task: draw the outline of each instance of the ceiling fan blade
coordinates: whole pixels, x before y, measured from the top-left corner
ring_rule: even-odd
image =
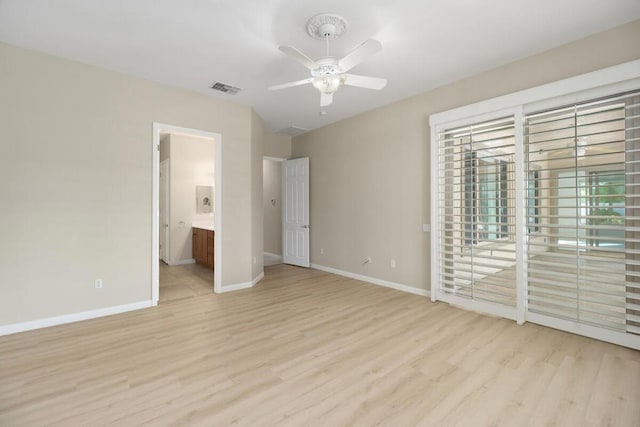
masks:
[[[318,64],[306,55],[299,50],[294,47],[290,46],[280,46],[279,49],[281,51],[300,63],[304,66],[311,70],[314,70],[320,67]]]
[[[375,77],[365,76],[350,74],[345,74],[344,84],[347,85],[365,88],[379,90],[383,89],[387,85],[387,80],[383,78],[379,78]]]
[[[268,87],[268,90],[277,90],[298,86],[303,85],[312,82],[314,78],[309,78],[301,80],[300,80],[281,84]]]
[[[373,39],[369,39],[363,43],[340,60],[338,64],[342,72],[345,72],[349,70],[362,62],[367,58],[373,54],[381,50],[382,46],[380,42]]]
[[[323,107],[330,105],[333,101],[333,94],[331,93],[321,93],[321,95],[320,106]]]

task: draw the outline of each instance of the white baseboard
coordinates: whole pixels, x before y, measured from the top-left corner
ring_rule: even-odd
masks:
[[[196,260],[192,258],[191,259],[187,259],[175,261],[164,261],[170,266],[177,266],[182,265],[195,264],[196,262]]]
[[[264,256],[266,260],[268,257],[270,262],[273,261],[273,263],[277,264],[282,263],[283,258],[282,255],[275,254],[267,252],[264,252]],[[272,265],[270,264],[264,264],[267,265]]]
[[[141,301],[139,302],[116,306],[76,313],[24,322],[5,325],[0,326],[0,336],[32,330],[53,326],[101,317],[127,312],[150,307],[154,305],[151,301]]]
[[[252,280],[251,285],[252,287],[256,285],[258,282],[264,278],[264,271],[262,272]]]
[[[220,293],[222,293],[234,291],[251,288],[261,280],[264,278],[264,272],[262,272],[257,276],[250,282],[245,282],[227,285],[221,286]]]
[[[421,296],[429,297],[431,293],[427,290],[421,289],[397,283],[353,273],[312,263],[311,267],[315,269],[351,278],[365,282],[413,294]]]

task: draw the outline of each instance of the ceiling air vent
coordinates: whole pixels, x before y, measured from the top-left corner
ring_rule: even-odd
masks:
[[[241,89],[237,87],[219,82],[215,82],[211,87],[211,89],[226,93],[233,95],[237,94]]]
[[[288,135],[294,137],[305,133],[309,130],[303,128],[294,126],[290,126],[279,131],[276,133]]]

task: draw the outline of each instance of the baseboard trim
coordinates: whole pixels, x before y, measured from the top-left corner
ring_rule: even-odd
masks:
[[[196,262],[196,260],[192,258],[191,259],[187,259],[175,261],[168,262],[164,261],[170,266],[175,266],[184,265],[195,264]]]
[[[0,336],[60,325],[80,321],[87,320],[137,310],[152,307],[154,304],[150,301],[142,301],[134,303],[75,313],[47,318],[30,321],[4,325],[0,326]]]
[[[430,292],[427,290],[415,288],[410,286],[380,279],[362,275],[341,270],[312,263],[311,268],[347,277],[376,285],[394,289],[400,291],[412,294],[426,297],[430,297]]]
[[[282,255],[274,254],[275,253],[264,252],[264,255],[273,258],[276,262],[281,263],[282,263],[283,257]]]
[[[264,271],[262,272],[252,280],[251,285],[252,287],[256,285],[258,282],[264,278]]]
[[[264,278],[264,272],[262,272],[257,276],[250,282],[245,282],[221,286],[220,293],[222,293],[234,291],[251,288],[257,284],[261,280]]]

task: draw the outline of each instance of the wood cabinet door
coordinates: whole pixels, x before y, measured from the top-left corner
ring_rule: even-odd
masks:
[[[198,242],[197,236],[198,234],[197,229],[193,228],[192,231],[192,256],[197,262],[198,247],[197,241]]]
[[[207,243],[206,247],[207,257],[206,255],[207,261],[207,266],[213,270],[214,268],[214,244],[215,236],[214,231],[207,231]]]
[[[192,235],[192,255],[196,262],[202,262],[202,244],[200,236],[203,233],[198,229],[194,228]]]
[[[199,257],[199,262],[206,265],[207,261],[207,231],[205,230],[199,230],[199,250],[200,248]]]
[[[193,228],[192,239],[192,255],[197,263],[205,265],[213,270],[214,268],[214,250],[215,232],[201,229]]]

